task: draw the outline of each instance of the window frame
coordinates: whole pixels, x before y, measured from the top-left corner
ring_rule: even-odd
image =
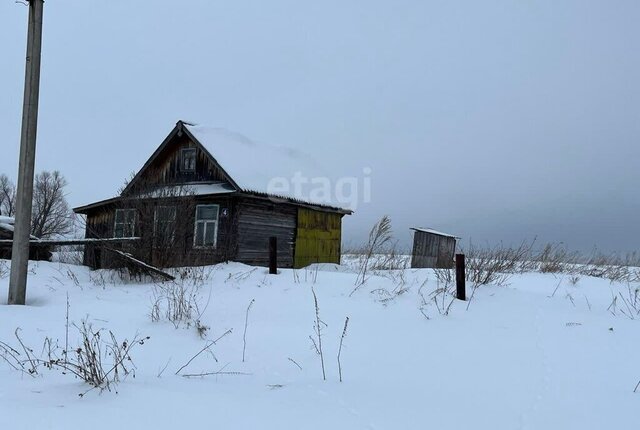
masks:
[[[220,204],[201,204],[195,206],[194,227],[194,231],[193,248],[202,249],[213,249],[217,248],[217,240],[219,224],[220,214]],[[217,209],[215,211],[216,215],[215,219],[206,219],[198,220],[198,209],[203,207],[214,207]],[[205,244],[205,240],[207,236],[207,232],[208,224],[214,224],[214,231],[213,244],[209,245]],[[203,223],[203,230],[202,245],[198,245],[198,224]]]
[[[182,148],[180,152],[180,171],[184,173],[196,173],[197,152],[196,148],[187,147],[189,148]],[[193,168],[185,168],[185,153],[193,153]]]
[[[172,218],[161,222],[170,223],[174,226],[171,230],[171,236],[166,238],[162,236],[162,239],[167,239],[167,244],[174,244],[175,240],[175,236],[177,223],[177,207],[169,205],[159,205],[154,208],[154,224],[153,231],[154,245],[157,245],[158,237],[158,225],[159,219],[158,214],[160,209],[172,209]]]
[[[137,225],[138,215],[136,209],[132,208],[120,208],[115,210],[114,221],[113,238],[135,238],[136,236]],[[133,212],[133,219],[130,225],[127,219],[127,213]],[[117,235],[118,229],[119,224],[123,225],[122,231],[122,235],[120,236]],[[118,222],[118,213],[122,213],[123,221]],[[128,223],[131,231],[131,235],[126,235],[127,231],[127,227]]]

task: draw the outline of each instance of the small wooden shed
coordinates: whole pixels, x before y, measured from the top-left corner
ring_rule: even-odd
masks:
[[[426,228],[412,228],[414,235],[411,266],[413,268],[445,268],[449,269],[454,267],[454,261],[457,237],[453,235]]]

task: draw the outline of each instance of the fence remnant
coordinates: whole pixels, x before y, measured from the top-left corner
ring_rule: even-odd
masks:
[[[269,274],[277,274],[277,237],[271,236],[269,239]]]
[[[466,298],[465,272],[465,254],[456,254],[455,258],[456,266],[456,298],[465,302]]]

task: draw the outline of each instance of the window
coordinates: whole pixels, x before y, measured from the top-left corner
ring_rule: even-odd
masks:
[[[194,246],[197,247],[216,247],[218,224],[218,219],[219,205],[197,205],[196,210]]]
[[[196,148],[183,148],[181,151],[181,171],[186,172],[195,172],[196,168]]]
[[[135,237],[136,212],[135,209],[116,209],[115,215],[114,232],[114,238],[122,238]]]
[[[165,244],[169,244],[173,243],[175,236],[176,210],[176,206],[159,206],[155,208],[154,221],[154,235],[157,243]]]

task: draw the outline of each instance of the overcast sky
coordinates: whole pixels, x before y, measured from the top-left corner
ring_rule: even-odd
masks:
[[[257,141],[289,146],[315,155],[333,174],[363,177],[363,168],[371,168],[372,199],[344,221],[345,243],[361,241],[370,225],[383,214],[390,214],[398,238],[406,245],[410,240],[409,226],[434,227],[477,242],[514,242],[537,236],[539,240],[562,241],[577,249],[631,250],[640,248],[640,0],[467,0],[360,0],[256,0],[126,1],[48,0],[45,4],[37,169],[58,169],[69,179],[69,204],[76,206],[112,196],[130,172],[139,169],[179,119],[228,128]],[[27,7],[7,0],[0,2],[0,171],[16,178],[24,76]]]

